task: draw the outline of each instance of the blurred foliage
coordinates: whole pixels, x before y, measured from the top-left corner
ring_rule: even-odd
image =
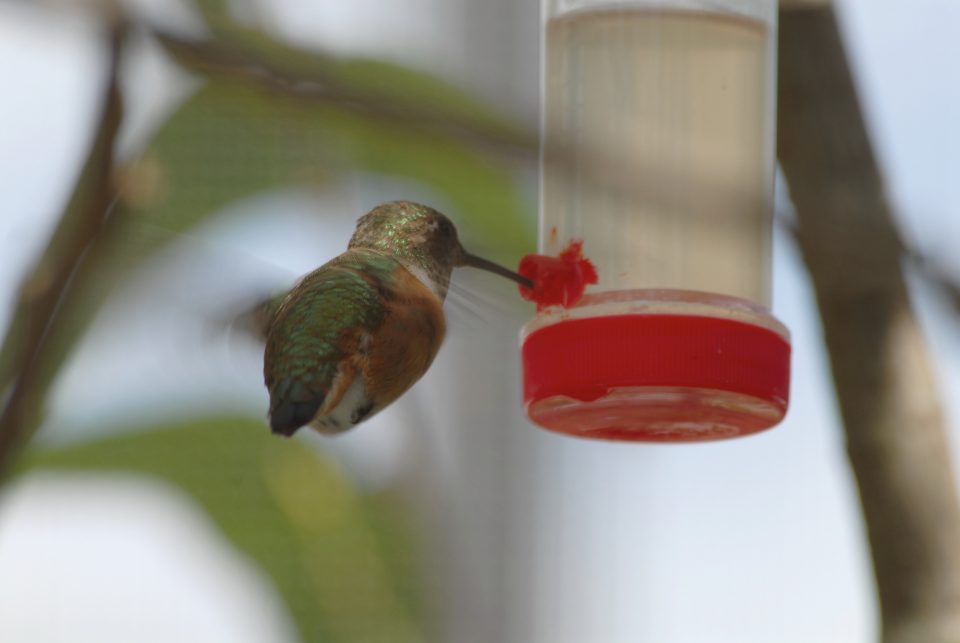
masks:
[[[194,0],[193,4],[202,16],[208,28],[214,31],[219,31],[223,28],[234,24],[231,15],[230,5],[233,4],[228,0]]]
[[[139,166],[130,171],[136,186],[137,176],[154,185],[144,187],[140,207],[132,208],[131,215],[172,232],[183,232],[230,203],[264,190],[292,186],[317,185],[336,180],[338,174],[363,171],[409,179],[422,183],[444,200],[482,241],[496,246],[499,252],[518,256],[529,249],[533,237],[526,227],[525,206],[510,174],[497,164],[458,141],[429,132],[410,131],[335,107],[274,96],[231,77],[211,80],[179,109],[160,131]],[[376,66],[354,61],[354,67],[363,67],[368,74]]]
[[[230,204],[267,190],[329,184],[345,174],[365,172],[414,180],[429,189],[449,207],[449,213],[483,245],[497,250],[492,254],[515,258],[530,250],[534,243],[525,202],[512,175],[503,163],[464,138],[463,132],[495,133],[497,140],[525,140],[521,131],[466,94],[433,77],[386,62],[343,59],[299,49],[258,32],[234,26],[214,29],[227,40],[197,43],[156,35],[173,55],[171,60],[206,75],[201,88],[183,103],[161,127],[140,157],[117,173],[124,198],[116,209],[110,231],[87,256],[79,286],[83,292],[64,301],[60,323],[45,341],[51,346],[32,394],[41,401],[61,365],[112,291],[145,259]],[[455,128],[425,128],[386,117],[394,103],[407,111],[456,123]],[[0,353],[0,384],[8,384],[15,376],[20,337],[13,331]],[[295,87],[316,84],[321,78],[332,99],[323,101],[297,95]],[[203,3],[206,16],[226,26],[226,2]],[[226,50],[247,65],[225,71],[217,56]],[[262,81],[265,67],[282,74],[284,92]],[[86,188],[81,179],[76,192]]]
[[[235,547],[267,572],[286,604],[305,641],[416,641],[424,639],[417,626],[416,577],[409,528],[386,499],[367,496],[355,490],[336,465],[300,441],[276,439],[259,420],[226,417],[205,419],[171,426],[144,427],[131,432],[74,446],[30,450],[19,460],[16,475],[37,471],[120,472],[148,475],[176,486],[191,496]]]
[[[164,45],[174,63],[201,77],[201,85],[159,128],[149,145],[126,167],[114,169],[121,196],[104,231],[92,237],[37,353],[42,375],[28,393],[40,409],[52,380],[103,304],[146,258],[233,203],[267,190],[326,185],[352,173],[372,173],[416,181],[432,192],[467,233],[508,261],[530,250],[534,242],[527,206],[505,160],[519,149],[530,159],[536,140],[468,95],[433,77],[388,62],[343,58],[297,48],[231,22],[228,1],[200,0],[198,7],[211,26],[209,39],[198,43],[145,30]],[[201,506],[232,544],[264,569],[285,601],[305,641],[409,641],[422,639],[410,534],[389,501],[360,494],[329,461],[301,442],[272,438],[261,421],[224,417],[138,430],[69,447],[28,450],[17,463],[16,474],[51,469],[86,472],[128,472],[156,477],[180,488]],[[19,329],[38,323],[18,311],[0,356],[0,386],[14,381],[20,371]],[[227,51],[243,64],[234,69],[216,57]],[[86,167],[74,190],[78,196],[88,191]],[[298,88],[319,85],[323,92],[299,94]],[[280,75],[264,83],[263,69]]]

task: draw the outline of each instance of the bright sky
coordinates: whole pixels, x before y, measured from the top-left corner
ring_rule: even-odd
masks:
[[[529,537],[535,545],[536,624],[530,641],[654,641],[658,643],[866,643],[873,639],[874,604],[854,488],[848,475],[810,292],[793,249],[778,239],[774,312],[792,329],[795,351],[792,413],[780,428],[750,439],[703,446],[633,447],[569,440],[537,432],[515,411],[516,430],[535,432],[537,517]],[[291,629],[276,598],[261,586],[259,572],[227,550],[196,508],[163,487],[140,481],[126,485],[45,477],[14,485],[0,500],[0,641],[288,641]],[[960,272],[955,247],[960,231],[955,203],[960,202],[960,129],[955,116],[960,90],[954,62],[960,59],[960,4],[952,0],[843,0],[839,6],[876,143],[907,234]],[[0,2],[0,84],[7,89],[0,104],[0,293],[11,294],[66,196],[85,148],[102,56],[82,24],[50,20],[12,2]],[[94,334],[71,365],[58,388],[54,416],[93,428],[101,419],[131,416],[144,406],[159,408],[173,399],[191,406],[239,399],[255,414],[265,405],[255,351],[210,345],[196,327],[163,329],[131,317],[119,337]],[[172,321],[226,270],[294,275],[311,268],[317,256],[338,253],[349,232],[348,223],[305,231],[296,211],[317,203],[307,198],[242,205],[243,225],[211,225],[177,256],[211,272],[194,293],[156,291]],[[457,45],[432,36],[428,15],[444,21],[450,2],[423,0],[398,5],[387,0],[355,0],[351,3],[276,0],[275,25],[297,36],[407,60],[459,78]],[[396,469],[401,448],[387,426],[410,410],[400,406],[331,448],[369,484],[380,484]],[[920,292],[919,301],[955,435],[960,425],[960,359],[958,324]],[[476,348],[476,339],[454,332],[428,378],[412,392],[413,402],[455,416],[438,402],[448,383],[461,377],[458,360]],[[134,113],[145,123],[156,83],[140,83]],[[327,206],[360,212],[362,203],[347,189],[322,201]],[[90,381],[116,381],[112,396],[97,395]],[[256,215],[268,205],[278,214],[269,228]],[[403,187],[377,183],[375,189],[388,193]],[[238,268],[234,252],[252,258]],[[7,301],[0,303],[0,320],[8,317]]]

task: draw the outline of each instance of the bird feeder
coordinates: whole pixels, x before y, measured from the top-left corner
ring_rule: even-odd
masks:
[[[774,175],[776,0],[715,0],[637,1],[544,0],[541,195],[539,250],[520,270],[542,285],[552,269],[535,274],[542,261],[560,261],[579,282],[560,297],[539,298],[538,313],[521,332],[525,408],[529,419],[545,428],[577,436],[636,441],[699,441],[745,435],[777,425],[787,412],[790,350],[788,330],[770,314],[772,197]]]

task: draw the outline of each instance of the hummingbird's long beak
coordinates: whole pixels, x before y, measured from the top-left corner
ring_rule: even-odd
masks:
[[[509,279],[527,288],[533,288],[533,282],[529,279],[518,274],[500,265],[488,260],[469,253],[465,251],[462,254],[462,261],[461,265],[472,267],[487,271]]]

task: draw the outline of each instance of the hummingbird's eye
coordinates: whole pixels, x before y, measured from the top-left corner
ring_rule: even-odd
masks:
[[[454,231],[453,224],[446,220],[441,220],[439,224],[439,231],[441,235],[445,237],[449,237],[453,235]]]

